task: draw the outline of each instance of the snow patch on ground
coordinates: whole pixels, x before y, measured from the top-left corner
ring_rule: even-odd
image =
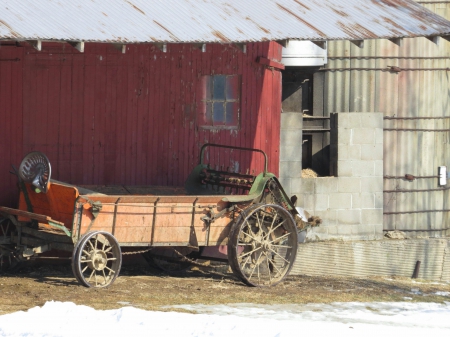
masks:
[[[73,336],[126,336],[132,334],[136,336],[199,336],[220,337],[239,336],[278,337],[311,334],[317,336],[327,335],[340,336],[420,336],[432,332],[434,337],[450,336],[450,304],[401,302],[391,303],[384,302],[372,303],[351,302],[347,303],[315,304],[259,305],[246,303],[225,305],[183,305],[168,307],[164,309],[176,308],[187,310],[194,313],[164,312],[147,311],[128,306],[115,310],[98,310],[69,302],[47,302],[44,306],[0,316],[0,336],[34,337]]]

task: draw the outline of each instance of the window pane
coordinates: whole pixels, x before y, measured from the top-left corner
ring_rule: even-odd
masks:
[[[201,84],[204,85],[205,89],[205,99],[207,100],[211,100],[213,97],[213,76],[204,76],[204,83]]]
[[[222,75],[216,75],[212,77],[214,78],[213,92],[213,99],[216,100],[225,100],[225,90],[226,80],[226,76]]]
[[[233,76],[227,76],[226,83],[226,100],[238,100],[239,98],[239,80],[238,82],[239,77],[235,75]]]
[[[238,126],[238,119],[239,107],[239,103],[236,102],[226,103],[226,125],[231,126]]]
[[[224,103],[222,102],[214,102],[213,105],[213,125],[224,125],[225,115],[224,107]]]

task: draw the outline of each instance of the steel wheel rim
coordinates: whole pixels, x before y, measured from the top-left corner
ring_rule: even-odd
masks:
[[[114,236],[106,232],[90,232],[83,238],[75,252],[74,273],[79,282],[88,287],[94,287],[98,288],[107,287],[112,284],[119,274],[122,261],[122,256],[120,247]]]
[[[295,261],[297,249],[297,230],[294,222],[290,214],[285,209],[278,205],[257,205],[251,207],[242,213],[240,218],[235,225],[230,236],[229,251],[229,255],[230,265],[234,273],[246,284],[260,287],[276,285],[284,279],[291,269]]]

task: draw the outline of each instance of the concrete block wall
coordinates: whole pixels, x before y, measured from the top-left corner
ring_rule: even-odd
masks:
[[[283,186],[287,187],[288,195],[298,195],[298,205],[304,207],[309,213],[321,217],[323,221],[321,226],[308,231],[307,241],[328,240],[365,240],[382,239],[383,233],[383,113],[369,113],[351,112],[349,113],[335,113],[331,115],[331,140],[330,151],[333,176],[314,178],[301,178],[296,169],[284,167],[285,171],[280,171],[280,176]],[[283,150],[284,144],[282,139],[281,153],[288,150]],[[295,164],[286,159],[288,165]],[[299,142],[298,148],[301,149],[301,142]],[[299,158],[301,166],[301,154]]]
[[[301,178],[302,162],[302,138],[303,118],[301,113],[287,113],[283,112],[281,115],[280,158],[280,170],[279,179],[286,192],[289,196],[292,186],[292,182]]]

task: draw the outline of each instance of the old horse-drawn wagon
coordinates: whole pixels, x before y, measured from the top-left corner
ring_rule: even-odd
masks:
[[[196,259],[218,259],[227,260],[234,274],[247,284],[254,286],[268,286],[277,284],[290,272],[296,257],[299,231],[308,226],[307,220],[288,198],[276,177],[267,171],[267,156],[261,150],[206,144],[201,148],[200,163],[189,176],[184,189],[164,187],[106,187],[91,189],[50,180],[51,166],[46,156],[39,152],[32,152],[25,157],[17,170],[20,192],[18,209],[0,207],[0,268],[4,270],[13,268],[22,261],[51,250],[72,252],[72,272],[81,284],[88,287],[103,287],[111,285],[120,272],[123,253],[145,253],[148,259],[159,266],[183,266]],[[204,153],[208,146],[216,148],[260,152],[264,157],[264,171],[257,176],[218,170],[204,162]]]

